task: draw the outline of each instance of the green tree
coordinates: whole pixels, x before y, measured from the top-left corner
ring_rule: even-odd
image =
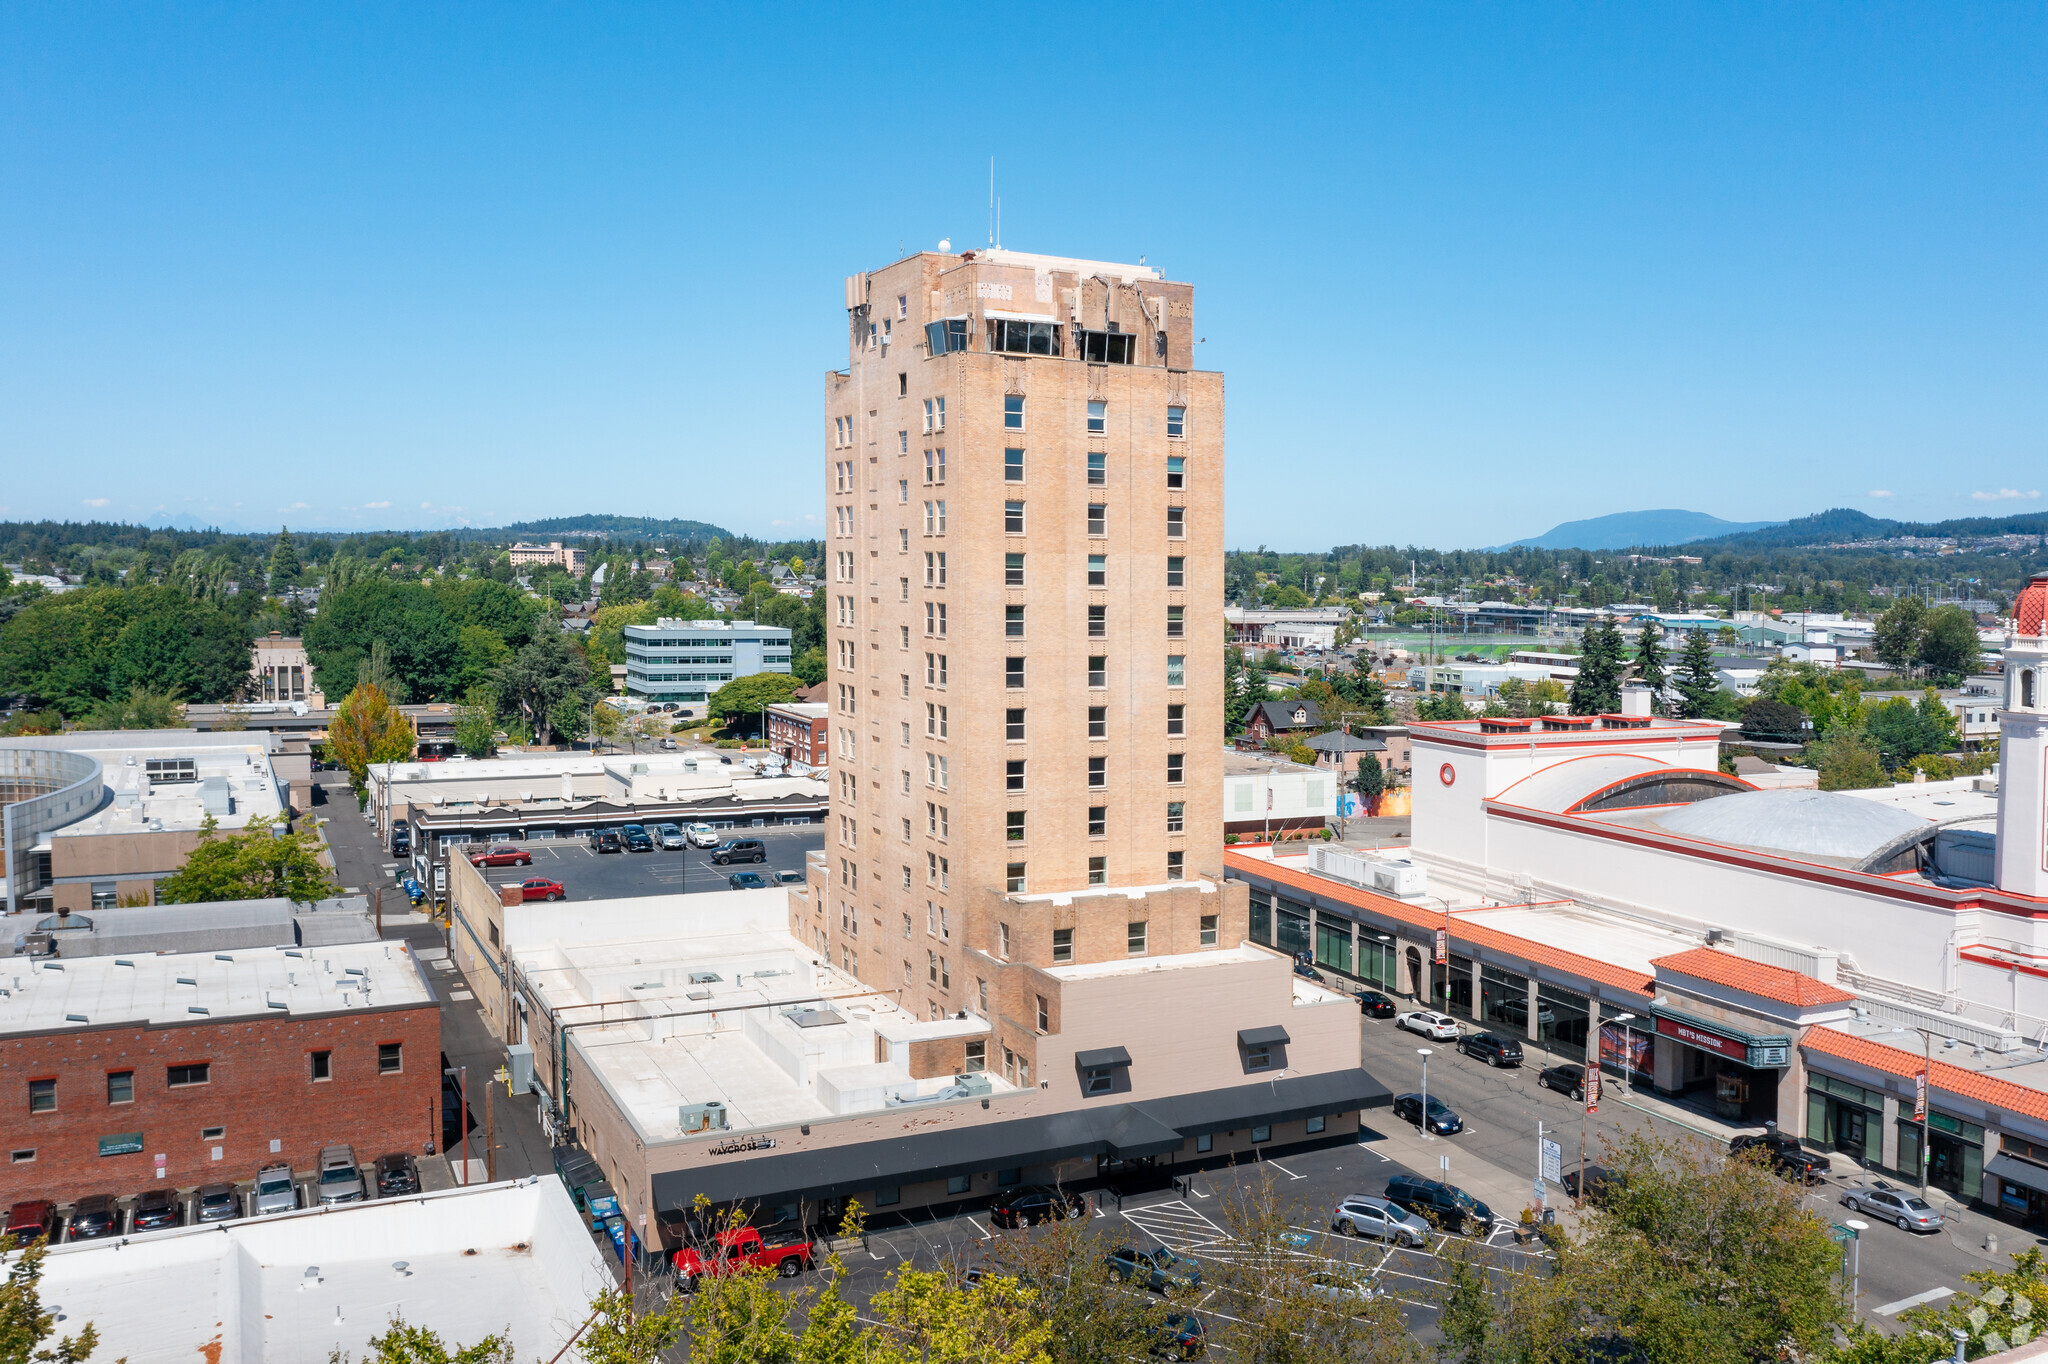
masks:
[[[1980,657],[1980,647],[1974,618],[1959,605],[1943,605],[1928,612],[1916,651],[1916,660],[1938,676],[1956,682],[1978,668]]]
[[[1807,756],[1819,770],[1818,786],[1822,790],[1846,790],[1875,788],[1891,784],[1878,749],[1869,741],[1860,723],[1840,723],[1833,726],[1825,736],[1810,748]]]
[[[475,577],[467,579],[444,579],[434,590],[459,630],[477,626],[488,630],[514,651],[531,641],[539,627],[542,605],[538,600],[505,583],[486,577]]]
[[[267,569],[268,586],[273,593],[296,585],[302,572],[302,566],[296,544],[288,529],[282,528],[273,546]]]
[[[102,701],[92,706],[80,719],[78,728],[90,730],[111,730],[122,729],[155,730],[184,728],[185,709],[175,696],[151,690],[136,683],[125,698]]]
[[[818,647],[812,647],[794,656],[792,663],[792,673],[802,685],[808,687],[824,681],[827,674],[827,661],[825,651]]]
[[[458,713],[453,735],[457,748],[471,758],[485,758],[494,751],[497,726],[495,694],[488,685],[475,685],[469,690]]]
[[[796,680],[791,674],[767,672],[737,678],[723,685],[710,699],[707,705],[707,715],[726,722],[728,727],[737,727],[736,723],[750,719],[757,723],[763,706],[787,701],[794,695]]]
[[[323,594],[319,611],[307,628],[303,639],[318,682],[326,695],[338,694],[357,680],[362,661],[371,655],[374,642],[385,645],[396,686],[387,693],[402,701],[428,701],[455,696],[460,646],[457,626],[440,598],[428,587],[377,575],[360,578],[338,593]]]
[[[1796,706],[1759,696],[1750,698],[1743,703],[1741,713],[1743,733],[1762,743],[1805,743],[1809,737],[1806,714]]]
[[[1353,724],[1386,724],[1390,716],[1387,694],[1383,685],[1372,673],[1370,657],[1361,655],[1351,670],[1335,674],[1329,680],[1343,711],[1349,712],[1347,729]]]
[[[319,859],[321,847],[318,836],[310,832],[274,833],[269,816],[256,815],[240,833],[220,834],[215,820],[209,815],[201,826],[199,841],[181,868],[156,884],[159,903],[174,904],[281,897],[305,903],[339,894],[339,884]]]
[[[1385,771],[1376,754],[1367,752],[1360,761],[1351,781],[1352,788],[1361,798],[1366,809],[1370,812],[1386,788],[1387,782]]]
[[[55,1312],[42,1306],[40,1286],[48,1250],[41,1241],[21,1246],[13,1237],[0,1236],[0,1256],[7,1260],[7,1274],[0,1282],[0,1364],[84,1364],[98,1347],[98,1333],[91,1323],[84,1324],[76,1333],[52,1341],[57,1319]]]
[[[489,1335],[467,1347],[448,1344],[432,1329],[406,1322],[400,1314],[394,1312],[384,1333],[370,1337],[362,1364],[514,1364],[516,1357],[508,1332]],[[330,1364],[352,1364],[351,1357],[337,1348],[330,1356]]]
[[[472,624],[462,626],[458,634],[458,660],[455,677],[465,697],[477,687],[489,684],[513,655],[513,649],[502,636],[487,626]]]
[[[344,697],[330,723],[327,750],[330,757],[343,765],[359,798],[366,788],[368,766],[401,761],[411,756],[416,746],[416,734],[412,721],[393,705],[383,690],[372,681],[361,682]]]
[[[1660,712],[1664,709],[1667,674],[1667,654],[1663,639],[1663,630],[1660,622],[1648,621],[1643,624],[1637,640],[1635,660],[1637,679],[1653,692],[1653,707]]]
[[[516,708],[542,745],[550,743],[561,719],[573,716],[567,732],[582,734],[584,694],[591,673],[584,656],[559,633],[547,632],[517,652],[500,670],[495,686],[501,702]],[[571,709],[563,710],[564,702],[569,702]]]
[[[1919,596],[1907,595],[1897,599],[1879,615],[1874,625],[1873,650],[1881,661],[1902,672],[1910,668],[1918,656],[1921,636],[1925,627],[1926,609]]]
[[[1416,718],[1423,721],[1451,721],[1470,719],[1472,713],[1461,696],[1451,693],[1430,693],[1419,699],[1416,708]]]
[[[1710,645],[1705,630],[1695,630],[1688,633],[1674,683],[1679,696],[1679,713],[1686,718],[1699,718],[1707,716],[1712,708],[1716,692],[1720,690]]]
[[[1571,686],[1570,711],[1576,715],[1616,713],[1620,707],[1620,690],[1623,671],[1623,639],[1612,617],[1604,617],[1584,632],[1577,676]]]
[[[1917,704],[1902,697],[1893,697],[1871,708],[1866,718],[1866,735],[1879,753],[1887,770],[1894,771],[1922,755],[1943,753],[1958,745],[1953,715],[1943,703],[1937,690],[1929,687]]]

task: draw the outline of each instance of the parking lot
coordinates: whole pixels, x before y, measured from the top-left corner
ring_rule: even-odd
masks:
[[[489,845],[518,847],[532,856],[531,866],[499,866],[482,868],[491,885],[515,885],[531,877],[545,877],[562,883],[569,900],[592,900],[730,889],[728,875],[742,871],[758,872],[772,884],[781,871],[803,873],[806,852],[824,847],[824,825],[814,823],[757,827],[713,827],[721,840],[739,838],[758,839],[767,851],[766,863],[714,864],[711,850],[699,848],[597,854],[585,840],[545,840]],[[482,852],[480,844],[469,851]]]

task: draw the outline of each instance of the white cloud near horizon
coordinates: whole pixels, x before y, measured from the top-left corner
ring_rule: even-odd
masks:
[[[83,500],[83,505],[88,507],[97,508],[102,508],[109,505],[109,499],[101,497],[99,498],[89,498]]]
[[[1868,498],[1879,499],[1891,498],[1895,496],[1893,491],[1886,489],[1873,489],[1868,491],[1866,495]]]
[[[1970,495],[1973,500],[1985,502],[2007,500],[2027,500],[2038,499],[2041,495],[2038,489],[2025,491],[2009,488],[2003,488],[1993,491],[1973,491]]]

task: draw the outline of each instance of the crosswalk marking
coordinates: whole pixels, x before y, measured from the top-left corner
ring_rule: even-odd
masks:
[[[1875,1315],[1890,1317],[1909,1308],[1929,1303],[1954,1294],[1954,1289],[1942,1286],[1874,1308]]]
[[[1177,1251],[1185,1251],[1198,1246],[1213,1247],[1228,1239],[1224,1229],[1182,1199],[1122,1211],[1125,1219],[1163,1244]]]

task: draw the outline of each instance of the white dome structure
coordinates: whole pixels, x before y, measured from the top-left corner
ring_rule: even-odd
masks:
[[[1752,791],[1701,801],[1658,813],[1648,825],[1682,837],[1824,861],[1862,871],[1909,870],[1918,864],[1913,849],[1934,836],[1937,826],[1928,820],[1892,806],[1841,793],[1802,789]]]

